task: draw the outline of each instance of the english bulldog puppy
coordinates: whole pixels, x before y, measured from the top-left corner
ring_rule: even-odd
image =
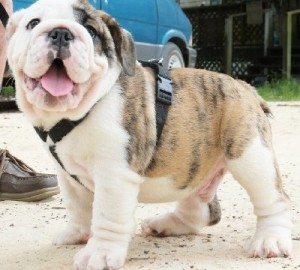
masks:
[[[266,115],[269,111],[267,104],[259,97],[254,88],[247,84],[223,74],[198,69],[175,69],[170,71],[174,94],[160,139],[157,137],[156,110],[156,75],[153,69],[143,67],[136,61],[134,41],[129,33],[120,27],[112,17],[101,11],[96,10],[84,0],[39,0],[27,9],[15,13],[10,19],[7,32],[9,42],[8,57],[15,79],[17,104],[34,126],[50,151],[56,163],[61,189],[68,213],[69,223],[53,242],[58,245],[87,243],[74,257],[74,269],[120,269],[125,263],[129,243],[135,228],[134,215],[138,202],[156,202],[179,201],[175,211],[146,221],[141,225],[145,235],[164,236],[200,233],[203,226],[216,224],[220,219],[220,208],[215,191],[228,170],[247,192],[253,205],[257,221],[256,232],[245,248],[249,255],[255,257],[273,257],[290,255],[292,247],[291,236],[292,225],[288,197],[283,190],[278,165],[273,151],[270,125]]]

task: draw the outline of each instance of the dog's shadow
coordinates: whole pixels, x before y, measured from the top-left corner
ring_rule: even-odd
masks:
[[[224,246],[224,236],[208,234],[182,236],[166,237],[161,238],[155,237],[148,237],[138,234],[134,236],[129,249],[128,257],[128,261],[125,269],[140,269],[142,264],[144,269],[199,269],[199,266],[204,265],[209,265],[213,262],[220,261],[220,264],[223,264],[224,260],[235,260],[238,258],[245,258],[242,247],[237,243],[234,245],[230,244]]]
[[[77,245],[61,246],[55,246],[50,243],[52,242],[42,242],[40,243],[36,243],[36,246],[30,245],[26,248],[20,249],[16,247],[14,251],[9,253],[5,256],[5,260],[0,263],[0,269],[21,270],[52,270],[57,269],[68,270],[72,270],[73,258],[76,252],[80,250],[81,246]]]
[[[246,267],[249,263],[255,265],[258,259],[249,259],[245,254],[239,242],[234,244],[226,239],[224,234],[207,234],[169,237],[159,238],[140,235],[141,234],[135,234],[129,247],[128,257],[124,270],[142,269],[146,270],[161,269],[230,269],[230,265],[234,264],[237,260]],[[84,245],[53,246],[49,241],[39,243],[35,246],[30,246],[25,252],[17,249],[6,258],[7,265],[14,266],[10,269],[35,270],[51,270],[58,269],[67,270],[72,269],[73,257]],[[4,267],[0,269],[9,269]],[[226,262],[227,266],[223,264]]]

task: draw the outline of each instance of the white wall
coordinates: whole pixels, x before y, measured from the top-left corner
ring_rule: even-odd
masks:
[[[196,7],[204,5],[210,5],[210,0],[180,0],[179,3],[180,1],[180,6],[184,8],[187,7]]]

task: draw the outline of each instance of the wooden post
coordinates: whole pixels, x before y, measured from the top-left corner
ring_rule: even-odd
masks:
[[[283,47],[283,74],[282,74],[284,78],[289,79],[291,78],[291,72],[292,44],[292,16],[300,13],[300,9],[292,11],[286,13],[284,20],[284,34],[285,32]]]
[[[292,38],[292,14],[289,14],[288,12],[287,17],[287,30],[286,28],[287,33],[287,37],[286,54],[286,78],[289,79],[291,78],[291,60]]]
[[[232,30],[233,24],[233,18],[234,17],[230,16],[225,20],[225,55],[225,73],[229,75],[232,75],[232,59],[233,53],[232,55],[233,43],[233,34]]]
[[[273,10],[271,9],[265,11],[265,15],[264,32],[264,56],[267,56],[269,45],[270,47],[272,34],[273,18]]]
[[[246,13],[239,13],[228,16],[225,20],[225,73],[229,75],[232,75],[232,69],[233,51],[233,19],[236,17],[246,16],[248,14]],[[264,13],[269,12],[271,15],[267,17],[271,17],[267,20],[271,20],[272,14],[270,10],[263,10]],[[267,49],[267,42],[266,33],[265,35],[265,45]],[[265,25],[265,31],[267,26],[269,30],[269,24]],[[270,36],[270,35],[271,34],[267,35]]]

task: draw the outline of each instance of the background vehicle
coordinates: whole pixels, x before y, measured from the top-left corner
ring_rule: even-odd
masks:
[[[135,41],[137,52],[137,56],[138,60],[158,59],[163,58],[163,63],[167,68],[182,67],[194,67],[196,59],[196,51],[191,46],[192,26],[188,19],[175,0],[95,0],[88,0],[96,9],[102,9],[116,18],[119,23],[133,35]],[[25,8],[36,1],[32,0],[20,0],[18,1],[13,1],[15,11],[19,9]]]

